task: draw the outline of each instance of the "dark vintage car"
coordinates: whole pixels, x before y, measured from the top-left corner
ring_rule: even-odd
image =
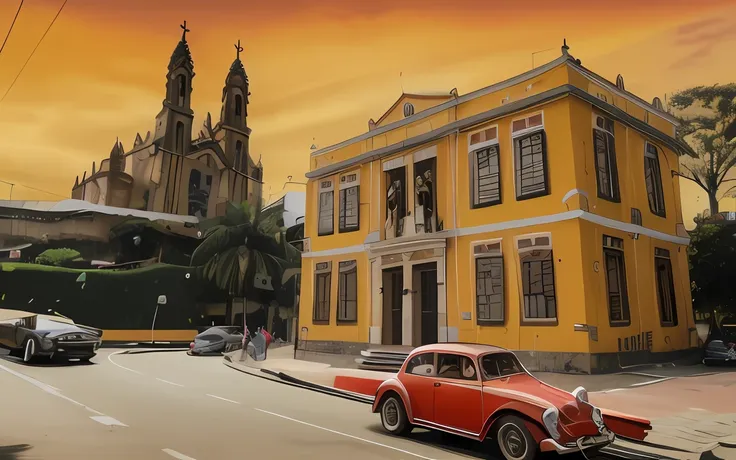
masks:
[[[83,361],[89,361],[96,353],[101,344],[102,330],[76,324],[70,319],[58,316],[40,315],[33,313],[11,310],[0,310],[0,347],[10,350],[11,355],[22,358],[24,362],[30,362],[39,357],[44,357],[62,360],[73,359]]]
[[[243,342],[242,328],[237,326],[214,326],[198,334],[190,344],[190,349],[189,354],[194,355],[215,355],[241,349]]]
[[[703,362],[706,365],[731,364],[736,364],[736,318],[730,317],[726,317],[721,322],[720,327],[714,322],[711,326],[708,337],[705,343]]]

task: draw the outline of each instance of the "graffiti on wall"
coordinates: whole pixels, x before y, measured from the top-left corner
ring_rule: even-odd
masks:
[[[651,350],[652,346],[653,336],[652,331],[647,331],[630,337],[618,338],[618,352],[627,352],[636,351]]]

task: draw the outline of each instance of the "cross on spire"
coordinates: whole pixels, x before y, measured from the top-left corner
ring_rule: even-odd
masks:
[[[236,49],[236,59],[240,60],[239,59],[239,54],[244,50],[241,46],[240,40],[239,39],[236,45],[234,45]]]
[[[186,41],[186,33],[190,31],[191,30],[187,28],[187,22],[185,19],[182,24],[180,26],[183,30],[182,37],[182,41]]]

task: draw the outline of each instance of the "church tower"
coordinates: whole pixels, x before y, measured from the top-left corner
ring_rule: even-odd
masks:
[[[166,97],[163,103],[163,108],[156,118],[156,134],[154,139],[159,146],[166,150],[182,154],[186,154],[190,150],[192,136],[193,112],[191,106],[192,80],[195,75],[192,57],[186,39],[188,30],[185,22],[180,26],[183,30],[182,37],[171,56],[168,68],[166,87]]]
[[[224,147],[226,158],[230,161],[233,168],[247,175],[249,174],[249,138],[251,130],[247,127],[247,108],[249,101],[249,87],[248,78],[240,58],[240,54],[243,50],[239,42],[235,45],[236,57],[231,66],[225,81],[222,98],[222,107],[220,119],[221,128],[225,130]]]

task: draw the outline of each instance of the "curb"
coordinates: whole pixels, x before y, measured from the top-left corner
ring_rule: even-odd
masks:
[[[188,348],[179,348],[177,349],[147,349],[143,350],[131,349],[126,349],[117,354],[136,354],[155,353],[178,352],[182,352],[188,350]]]
[[[324,394],[354,401],[366,404],[373,404],[373,398],[348,392],[302,380],[281,372],[277,372],[261,368],[259,369],[260,373],[256,372],[254,367],[252,372],[247,370],[233,363],[229,357],[224,357],[223,364],[237,371],[253,376],[279,383],[300,388],[306,389]]]

